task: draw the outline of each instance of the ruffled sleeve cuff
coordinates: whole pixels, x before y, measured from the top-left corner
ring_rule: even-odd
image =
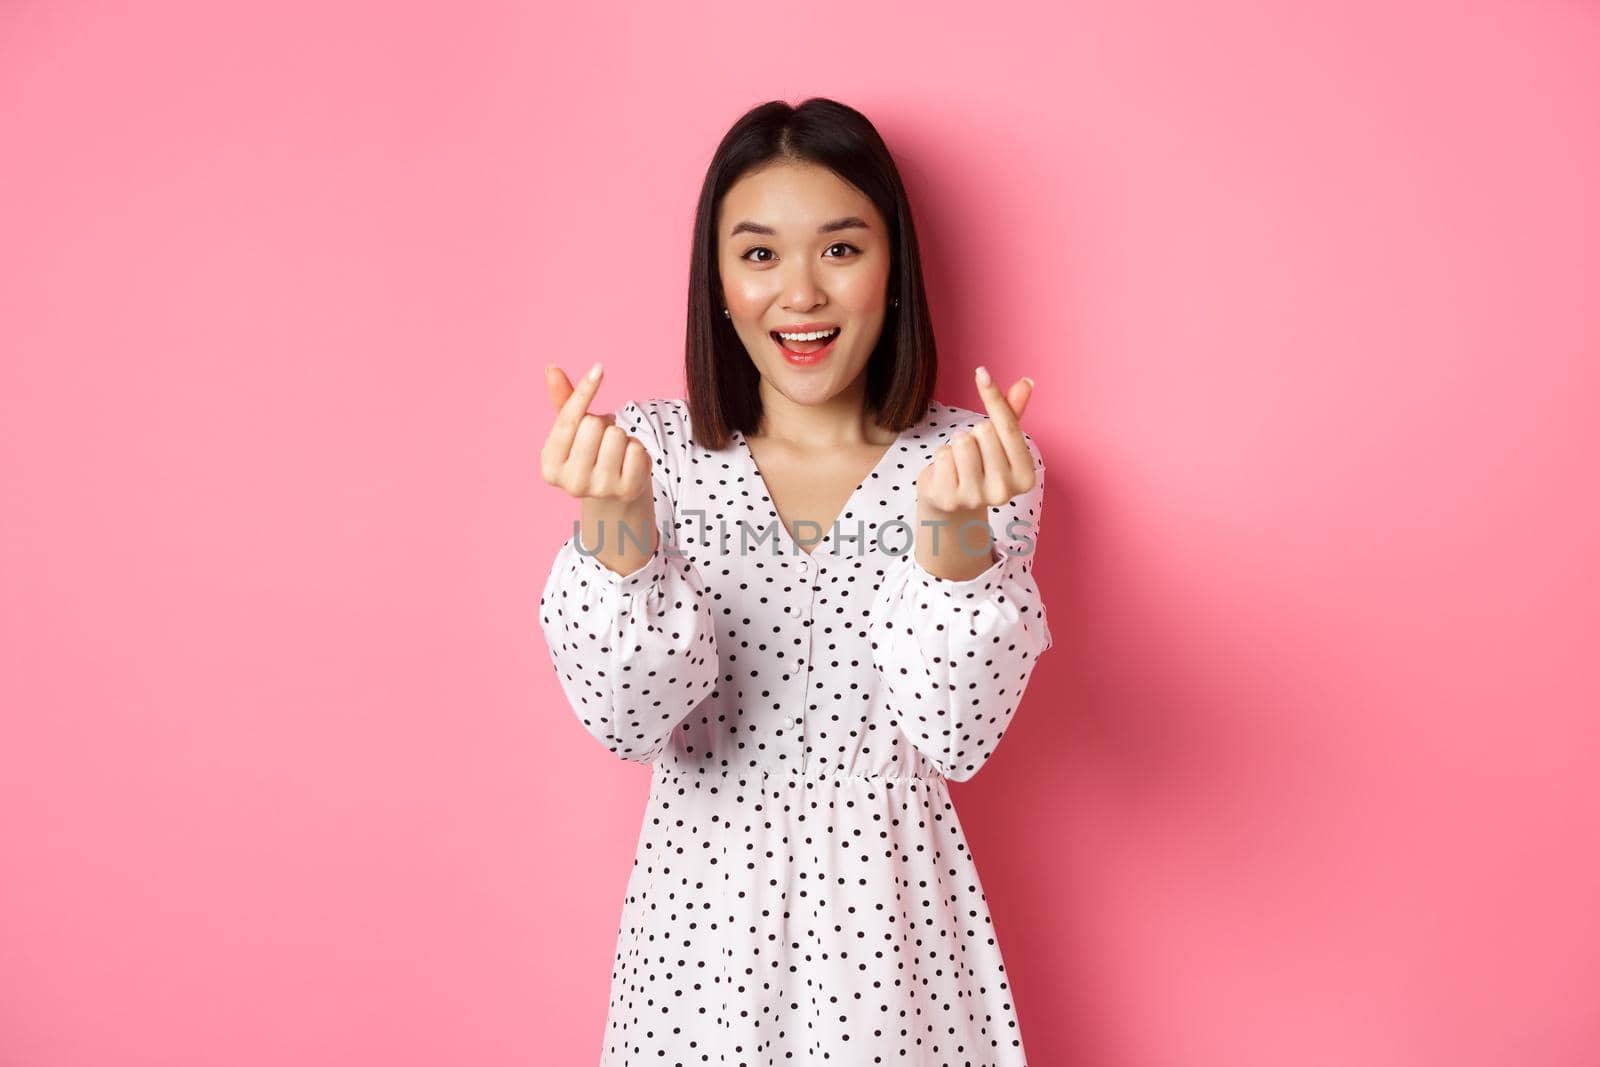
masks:
[[[971,778],[992,755],[1013,718],[1036,662],[1052,643],[1042,600],[1026,556],[1007,553],[974,578],[952,582],[925,571],[910,554],[887,572],[880,595],[869,616],[873,662],[884,683],[884,697],[915,748],[943,776],[960,782]]]
[[[691,560],[668,557],[665,545],[659,545],[647,562],[628,575],[619,575],[577,548],[576,534],[560,547],[541,600],[541,623],[562,690],[587,731],[621,759],[645,763],[654,762],[669,745],[672,732],[716,685],[719,665],[715,626],[704,581]]]
[[[1004,628],[1023,627],[1037,635],[1038,653],[1048,649],[1052,643],[1040,591],[1033,576],[1031,557],[1014,551],[1007,551],[997,544],[994,549],[997,557],[988,568],[971,578],[959,580],[940,577],[925,569],[911,551],[902,560],[904,573],[897,582],[894,573],[886,577],[884,592],[889,592],[902,617],[914,609],[925,623],[931,621],[930,612],[953,613],[949,622],[959,618],[968,629],[988,632],[991,636]]]
[[[995,542],[992,552],[994,558],[989,567],[969,579],[951,579],[938,576],[924,568],[913,551],[907,553],[907,590],[919,593],[922,600],[942,596],[948,604],[970,606],[991,602],[1000,603],[1009,599],[1029,625],[1042,632],[1043,643],[1040,652],[1050,647],[1052,641],[1045,618],[1042,599],[1032,573],[1032,556],[1016,548]],[[1011,613],[1002,611],[1000,617],[1009,618]]]
[[[580,547],[579,536],[575,531],[561,547],[560,552],[571,557],[570,561],[578,574],[608,586],[619,595],[634,593],[659,583],[666,573],[667,564],[665,543],[660,544],[642,565],[629,574],[620,574],[600,562],[595,554],[586,552]]]

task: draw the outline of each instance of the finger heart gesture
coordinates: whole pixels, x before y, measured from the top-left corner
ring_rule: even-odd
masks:
[[[974,376],[990,417],[951,437],[917,478],[918,505],[925,511],[954,514],[1002,505],[1035,487],[1037,475],[1033,458],[1019,422],[1033,388],[1032,379],[1022,377],[1004,394],[981,365]]]
[[[571,496],[626,504],[640,499],[651,484],[651,458],[645,445],[616,424],[613,413],[591,413],[587,409],[599,387],[604,370],[598,362],[574,388],[564,371],[557,365],[546,367],[546,386],[556,415],[541,451],[540,472],[543,480],[564,490]]]

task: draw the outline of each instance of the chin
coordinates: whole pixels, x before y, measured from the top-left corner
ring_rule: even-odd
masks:
[[[778,391],[794,403],[807,406],[821,404],[830,399],[837,390],[831,389],[831,384],[813,381],[797,382],[791,377],[786,376],[775,380],[774,384],[778,387]]]

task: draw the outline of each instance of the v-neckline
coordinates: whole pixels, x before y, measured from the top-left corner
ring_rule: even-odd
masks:
[[[912,431],[924,420],[919,418],[913,425],[900,432],[874,465],[849,494],[837,515],[823,527],[823,534],[809,552],[800,546],[777,508],[769,487],[743,431],[735,428],[733,432],[748,463],[765,503],[771,510],[777,522],[778,534],[788,553],[815,558],[826,545],[831,555],[838,549],[833,529],[845,516],[851,513],[858,498],[866,487],[902,448]]]

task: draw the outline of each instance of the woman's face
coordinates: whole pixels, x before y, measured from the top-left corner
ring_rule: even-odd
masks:
[[[870,199],[824,166],[782,161],[743,176],[725,193],[717,218],[718,260],[724,300],[732,323],[767,386],[798,403],[815,404],[850,388],[864,369],[880,335],[885,317],[890,263],[889,235],[883,219]],[[784,342],[798,354],[787,355],[774,331],[810,324],[840,330],[819,354],[809,359],[798,353],[819,347],[818,343]]]

